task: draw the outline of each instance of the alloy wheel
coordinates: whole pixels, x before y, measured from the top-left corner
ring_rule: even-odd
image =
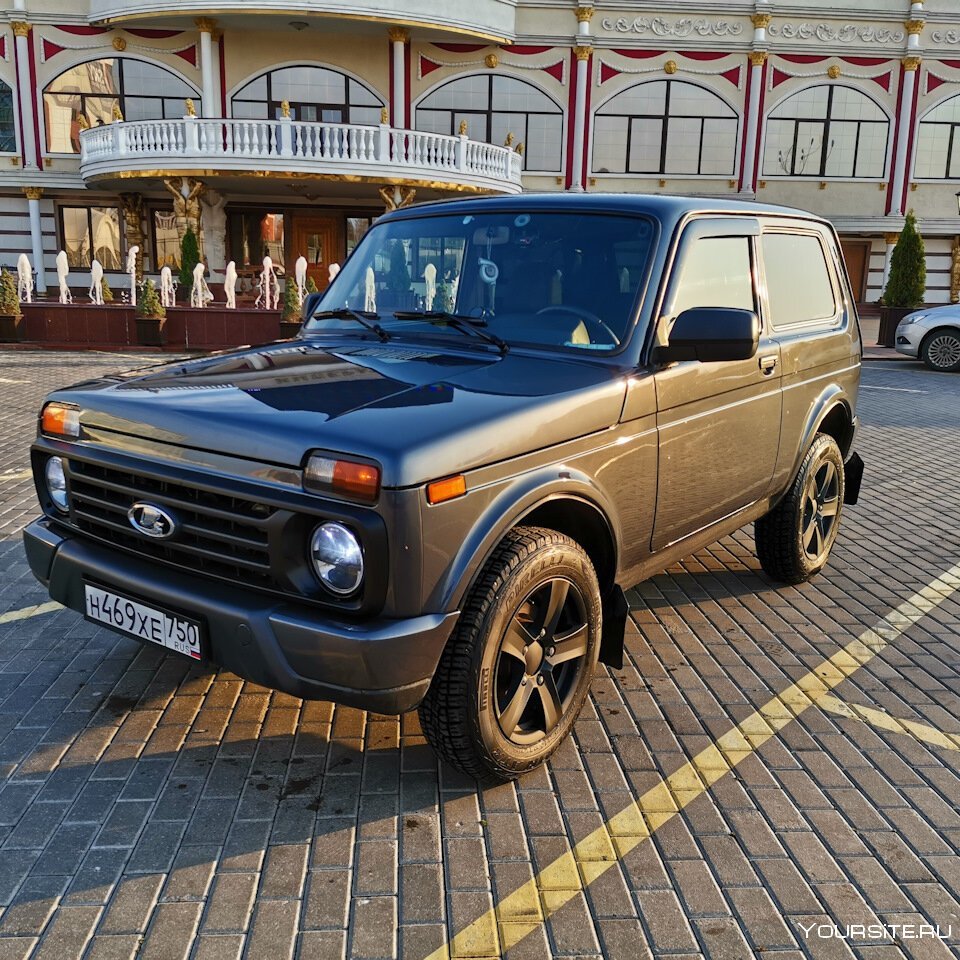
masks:
[[[589,628],[586,604],[578,587],[569,580],[557,576],[535,587],[518,606],[501,639],[495,666],[493,695],[500,729],[506,738],[519,745],[529,745],[546,737],[560,722],[574,696],[588,653]]]
[[[839,495],[840,483],[838,471],[833,462],[825,461],[810,475],[804,494],[801,524],[803,550],[811,560],[819,560],[829,548],[839,510]]]
[[[927,356],[932,366],[941,369],[950,369],[960,362],[960,337],[950,334],[939,334],[927,345]]]

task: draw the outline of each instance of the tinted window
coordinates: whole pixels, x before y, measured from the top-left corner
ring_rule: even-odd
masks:
[[[823,247],[819,237],[808,234],[764,233],[761,241],[772,324],[777,327],[817,320],[832,319],[836,313],[836,302]]]
[[[684,256],[679,286],[675,295],[671,313],[675,315],[694,307],[728,307],[755,310],[752,282],[749,243],[748,237],[709,237],[696,240],[688,247]]]

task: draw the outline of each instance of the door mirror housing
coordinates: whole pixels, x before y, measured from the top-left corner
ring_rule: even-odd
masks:
[[[301,311],[301,318],[304,323],[310,319],[323,295],[323,291],[306,294],[303,301]]]
[[[657,359],[665,363],[688,360],[708,362],[744,360],[752,358],[757,353],[760,331],[759,316],[753,311],[739,308],[719,307],[696,307],[684,311],[677,317],[669,334],[668,344],[657,348]]]

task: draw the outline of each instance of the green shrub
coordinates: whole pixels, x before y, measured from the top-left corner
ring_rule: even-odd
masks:
[[[101,282],[102,298],[104,303],[110,303],[114,301],[114,295],[107,280],[106,276],[104,276]]]
[[[916,228],[916,220],[912,210],[907,215],[904,227],[893,250],[888,281],[883,297],[884,304],[889,307],[913,309],[922,304],[925,292],[926,271],[925,254],[923,241]]]
[[[13,274],[3,268],[0,272],[0,315],[16,317],[20,317],[22,312],[17,290],[17,282]]]
[[[299,301],[296,284],[292,278],[287,278],[285,282],[284,299],[282,319],[286,321],[294,321],[300,319],[301,311],[301,305]]]
[[[148,278],[143,284],[136,308],[137,315],[144,318],[153,318],[162,319],[167,315],[161,302],[153,280]]]
[[[193,284],[193,272],[200,260],[199,246],[197,237],[192,227],[188,227],[181,241],[180,248],[180,270],[179,277],[181,289],[188,294]]]
[[[317,285],[312,276],[308,275],[305,286],[305,294],[307,295],[319,292]]]

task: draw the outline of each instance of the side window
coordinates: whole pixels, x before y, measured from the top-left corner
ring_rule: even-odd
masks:
[[[728,307],[755,310],[752,276],[749,237],[706,237],[695,240],[686,250],[682,264],[679,284],[674,293],[671,313],[676,316],[688,309],[696,307]]]
[[[836,317],[837,307],[834,290],[822,243],[818,235],[790,233],[763,233],[761,243],[772,326],[776,328],[817,321],[831,321]]]

